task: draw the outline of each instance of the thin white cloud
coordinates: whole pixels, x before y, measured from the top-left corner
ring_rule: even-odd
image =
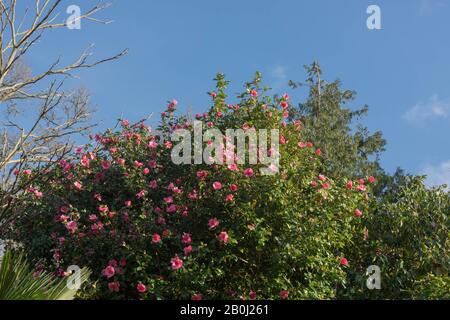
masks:
[[[402,118],[411,123],[424,123],[422,122],[438,119],[447,119],[450,115],[450,100],[445,100],[439,99],[438,95],[434,95],[425,103],[418,103],[403,114]]]
[[[437,165],[433,165],[429,164],[424,167],[423,174],[427,175],[426,184],[431,187],[434,186],[439,186],[445,184],[450,188],[450,159]]]
[[[420,2],[420,6],[419,11],[420,15],[429,15],[438,10],[446,6],[445,2],[441,0],[421,0]]]
[[[273,81],[271,86],[274,91],[276,91],[286,86],[287,86],[288,79],[287,72],[287,68],[283,66],[279,65],[275,67],[270,71],[271,78],[272,76],[273,80]]]

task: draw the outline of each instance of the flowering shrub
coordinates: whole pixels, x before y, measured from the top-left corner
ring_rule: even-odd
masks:
[[[321,150],[315,149],[312,142],[302,140],[302,124],[298,121],[289,121],[289,95],[274,100],[264,94],[258,73],[253,82],[247,84],[245,92],[238,96],[238,104],[227,104],[225,90],[227,83],[220,73],[217,77],[217,91],[210,93],[213,104],[209,111],[195,117],[205,123],[207,128],[215,128],[224,133],[227,128],[240,128],[244,130],[279,129],[280,159],[278,175],[260,175],[261,164],[207,164],[175,165],[170,154],[177,142],[171,140],[171,133],[178,128],[193,130],[192,121],[184,116],[175,117],[176,101],[170,102],[159,127],[166,141],[159,141],[152,130],[143,123],[132,125],[123,119],[120,129],[109,130],[94,137],[92,143],[75,151],[73,156],[61,162],[57,169],[48,171],[45,179],[34,182],[20,218],[16,220],[13,230],[15,239],[22,243],[39,268],[52,268],[62,276],[68,265],[90,266],[92,285],[84,290],[84,297],[108,299],[138,298],[143,299],[278,299],[333,298],[340,287],[345,286],[348,269],[352,267],[349,248],[364,240],[364,224],[371,202],[368,191],[372,179],[334,181],[322,174]],[[31,171],[24,174],[23,179],[34,179]],[[269,149],[259,151],[273,153],[277,151]],[[206,140],[204,148],[213,142]]]

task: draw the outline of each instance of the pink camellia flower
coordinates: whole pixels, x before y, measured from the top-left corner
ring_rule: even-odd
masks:
[[[321,149],[317,149],[315,153],[316,153],[317,156],[321,156],[322,152]]]
[[[145,174],[143,175],[148,175],[150,173],[150,169],[148,168],[144,168],[143,173]]]
[[[320,181],[325,181],[326,179],[327,178],[323,175],[319,175],[319,177],[318,177]]]
[[[193,191],[188,194],[188,198],[191,200],[196,200],[198,199],[198,195],[196,191],[195,190]]]
[[[131,207],[132,203],[132,201],[130,200],[126,200],[124,203],[126,207]]]
[[[347,182],[346,187],[348,189],[352,189],[353,187],[353,180],[352,182],[351,180]]]
[[[166,210],[168,213],[175,213],[177,210],[177,206],[173,204],[169,206]]]
[[[273,173],[277,173],[279,170],[278,166],[272,163],[272,164],[269,165],[267,169],[271,172]]]
[[[168,197],[163,198],[164,201],[168,204],[174,203],[173,202],[173,197],[170,196]]]
[[[109,211],[109,209],[107,205],[102,205],[98,207],[98,211],[104,213]]]
[[[359,184],[364,185],[365,184],[365,180],[361,178],[361,179],[358,180]]]
[[[146,193],[146,192],[145,190],[141,190],[140,192],[136,194],[136,197],[139,199],[144,198]]]
[[[112,259],[108,262],[108,266],[109,265],[113,267],[116,267],[118,263],[117,264],[117,260],[113,259]]]
[[[344,256],[342,259],[341,257],[340,264],[343,266],[348,266],[348,261]]]
[[[289,296],[289,291],[287,290],[282,290],[279,294],[280,298],[283,299],[287,299]]]
[[[366,186],[364,184],[360,184],[359,186],[358,184],[357,190],[362,192],[366,190]]]
[[[157,187],[157,182],[156,180],[152,180],[151,182],[150,180],[149,187],[152,189],[156,189]]]
[[[134,166],[137,168],[143,167],[143,163],[138,161],[134,161]]]
[[[98,201],[102,201],[102,197],[100,193],[95,193],[94,195],[94,199]]]
[[[203,171],[198,171],[196,174],[198,178],[203,179],[207,176],[207,172],[202,170]]]
[[[193,249],[191,245],[188,245],[190,246],[186,246],[183,250],[184,250],[184,255],[187,256],[191,253]]]
[[[239,170],[237,165],[235,164],[229,164],[228,167],[229,170],[232,171],[237,171]]]
[[[150,168],[155,169],[157,168],[157,164],[156,160],[150,160],[148,163],[148,165]]]
[[[316,181],[312,181],[311,184],[312,187],[315,188],[317,187],[317,182]]]
[[[279,142],[281,145],[285,145],[287,142],[285,137],[283,136],[285,135],[280,135]]]
[[[279,151],[278,151],[274,148],[273,147],[267,150],[269,151],[266,153],[270,156],[275,156],[279,155]]]
[[[230,187],[230,191],[235,192],[238,190],[238,186],[235,184],[231,184]]]
[[[171,268],[174,270],[178,270],[183,267],[183,260],[181,260],[178,256],[177,254],[172,260],[171,258]]]
[[[192,243],[191,235],[187,233],[184,233],[182,236],[181,242],[184,244],[188,244]]]
[[[203,298],[202,294],[194,294],[193,296],[192,294],[191,300],[194,301],[199,301],[203,299]]]
[[[123,166],[125,163],[126,162],[125,159],[119,158],[115,160],[117,161],[116,162],[120,165]]]
[[[249,168],[248,168],[244,170],[244,175],[247,177],[251,177],[255,174],[254,173],[253,169]]]
[[[42,198],[43,194],[41,191],[36,190],[33,192],[36,198]]]
[[[32,173],[33,172],[29,169],[27,169],[23,171],[23,174],[26,175],[31,175]]]
[[[172,148],[173,145],[171,141],[166,141],[164,144],[165,148],[168,149]]]
[[[136,286],[137,291],[140,293],[145,293],[147,290],[146,286],[144,284],[140,283],[139,282]]]
[[[371,176],[368,178],[369,183],[374,183],[376,181],[375,177]]]
[[[108,170],[111,166],[111,163],[108,161],[106,160],[102,162],[102,167],[104,170]]]
[[[158,145],[155,140],[151,140],[148,144],[148,146],[150,149],[154,149],[158,147]]]
[[[163,216],[159,216],[156,221],[158,223],[156,224],[164,225],[166,224],[166,220]]]
[[[152,243],[160,243],[161,241],[161,236],[158,234],[153,234],[152,237]]]
[[[329,183],[325,183],[321,186],[326,190],[330,188],[330,184]]]
[[[220,223],[218,219],[214,218],[213,218],[209,220],[208,225],[211,230],[216,229],[219,225]]]
[[[171,191],[175,188],[175,184],[172,182],[171,181],[167,187],[167,189]]]
[[[249,296],[251,300],[255,300],[257,296],[257,293],[253,291],[250,291]]]
[[[104,269],[103,268],[102,275],[109,279],[110,278],[112,278],[115,274],[115,268],[113,266],[109,265]]]
[[[230,202],[234,201],[234,195],[230,194],[226,196],[226,202]]]
[[[179,187],[175,187],[172,189],[172,193],[173,192],[176,194],[181,194],[183,192],[182,189],[178,188]]]
[[[66,224],[66,226],[67,230],[71,233],[75,233],[77,231],[78,225],[77,227],[77,222],[73,221],[71,221]]]
[[[213,189],[216,190],[221,190],[222,188],[222,184],[219,182],[217,181],[213,183]]]
[[[63,205],[63,206],[60,207],[60,212],[63,213],[68,213],[70,209],[69,208],[69,207]]]
[[[98,215],[92,214],[90,216],[89,214],[89,219],[92,223],[93,222],[97,221],[98,217],[96,216]]]
[[[56,219],[56,221],[63,222],[65,222],[70,218],[66,215],[59,215]]]
[[[219,240],[224,243],[227,244],[229,241],[229,237],[227,232],[226,231],[222,231],[219,235]]]
[[[108,288],[110,292],[119,292],[120,288],[120,283],[116,281],[114,282],[112,282],[108,283]]]
[[[74,183],[74,185],[75,189],[80,190],[82,189],[82,185],[81,182],[77,181]]]
[[[36,190],[33,192],[36,198],[42,198],[43,194],[41,191]]]
[[[362,212],[358,209],[356,209],[354,215],[355,213],[355,217],[361,217],[362,216]]]
[[[258,97],[258,92],[254,89],[250,91],[251,96],[254,98]]]

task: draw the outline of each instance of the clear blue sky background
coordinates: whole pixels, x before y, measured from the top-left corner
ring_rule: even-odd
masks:
[[[359,96],[352,107],[356,108],[368,103],[371,112],[364,122],[371,131],[382,130],[389,144],[382,160],[383,166],[391,173],[398,165],[413,173],[430,173],[430,185],[450,181],[450,0],[351,0],[346,1],[326,0],[303,1],[297,0],[229,0],[225,1],[209,0],[116,0],[112,7],[97,16],[115,21],[108,26],[87,22],[83,22],[81,30],[60,30],[49,32],[34,50],[31,65],[37,69],[48,65],[56,55],[61,54],[64,61],[71,61],[88,44],[95,42],[94,58],[102,58],[129,47],[130,55],[120,60],[80,74],[81,79],[70,84],[89,88],[98,109],[96,119],[103,120],[103,127],[111,126],[121,114],[132,120],[136,120],[151,112],[159,115],[168,99],[177,98],[183,111],[190,107],[196,112],[207,109],[209,99],[205,92],[212,89],[212,79],[217,71],[224,72],[233,83],[230,94],[239,91],[244,81],[250,79],[256,70],[262,71],[267,84],[281,92],[288,91],[285,84],[289,79],[304,80],[305,76],[302,65],[319,59],[327,79],[341,78],[345,88],[357,90]],[[368,30],[366,26],[368,4],[379,4],[382,15],[382,30]],[[76,4],[86,11],[95,3],[90,0],[68,0],[65,5]]]

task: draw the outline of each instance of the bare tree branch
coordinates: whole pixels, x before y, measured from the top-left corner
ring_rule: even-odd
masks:
[[[57,22],[62,5],[62,0],[34,0],[34,7],[25,9],[22,15],[17,12],[17,0],[0,0],[0,112],[3,113],[0,122],[3,128],[0,133],[0,239],[2,229],[20,213],[19,199],[33,183],[33,179],[20,179],[23,169],[45,166],[50,168],[70,153],[73,147],[73,141],[69,138],[76,134],[83,134],[96,125],[88,122],[92,111],[87,90],[83,89],[69,91],[64,89],[64,78],[75,77],[78,70],[92,68],[100,64],[119,59],[126,54],[127,50],[106,58],[90,61],[92,45],[83,50],[75,61],[69,64],[62,65],[58,56],[43,72],[35,73],[25,64],[32,48],[37,45],[48,31],[67,27],[71,24],[85,20],[107,25],[112,21],[105,21],[94,17],[97,13],[109,7],[110,3],[99,3],[70,21]],[[43,176],[34,178],[45,179]]]

